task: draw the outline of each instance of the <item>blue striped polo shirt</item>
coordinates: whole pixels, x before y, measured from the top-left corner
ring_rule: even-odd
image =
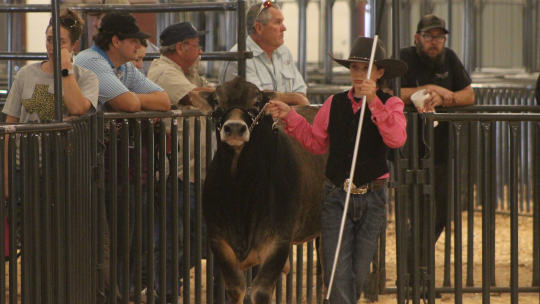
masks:
[[[138,94],[147,94],[158,91],[164,91],[161,87],[149,80],[130,62],[123,64],[119,68],[115,68],[113,64],[105,52],[95,44],[91,48],[83,51],[76,56],[74,63],[78,65],[94,72],[97,76],[99,80],[99,91],[97,111],[103,111],[106,103],[111,99],[127,92],[132,92]]]

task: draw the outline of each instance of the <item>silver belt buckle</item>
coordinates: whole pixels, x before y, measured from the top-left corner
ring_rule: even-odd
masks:
[[[361,186],[362,187],[357,187],[353,184],[355,183],[351,183],[351,189],[350,193],[353,194],[363,194],[367,193],[368,188],[367,185]],[[349,186],[350,180],[351,179],[346,179],[346,180],[344,183],[344,189],[346,192]]]

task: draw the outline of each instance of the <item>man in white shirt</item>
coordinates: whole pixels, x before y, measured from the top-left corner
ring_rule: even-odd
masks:
[[[275,2],[266,1],[261,4],[255,4],[248,10],[246,19],[248,35],[246,42],[247,51],[253,52],[253,59],[246,60],[246,80],[258,86],[260,90],[276,91],[278,94],[275,98],[291,105],[309,105],[306,95],[307,86],[295,65],[292,54],[284,44],[284,34],[285,28],[283,15],[279,7]],[[238,62],[224,62],[219,71],[219,83],[231,80],[238,75]],[[230,50],[237,51],[237,44]]]

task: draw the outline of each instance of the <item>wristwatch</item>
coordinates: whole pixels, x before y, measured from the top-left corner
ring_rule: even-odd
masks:
[[[69,75],[74,74],[74,73],[73,69],[63,69],[61,70],[61,74],[63,77],[67,77]]]

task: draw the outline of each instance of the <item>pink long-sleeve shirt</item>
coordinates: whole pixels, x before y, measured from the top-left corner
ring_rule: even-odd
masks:
[[[283,120],[286,125],[285,132],[296,138],[304,147],[308,151],[313,154],[324,154],[328,149],[330,142],[328,131],[330,112],[333,94],[324,103],[316,116],[312,126],[300,115],[293,108]],[[404,104],[400,98],[396,97],[390,97],[384,105],[377,96],[368,106],[372,114],[372,120],[377,126],[385,144],[391,148],[398,148],[404,145],[407,138],[406,129],[406,120],[403,113]],[[352,110],[356,114],[361,108],[362,102],[354,102],[353,88],[348,92],[348,97],[351,101]],[[386,178],[390,175],[387,173],[379,178]]]

